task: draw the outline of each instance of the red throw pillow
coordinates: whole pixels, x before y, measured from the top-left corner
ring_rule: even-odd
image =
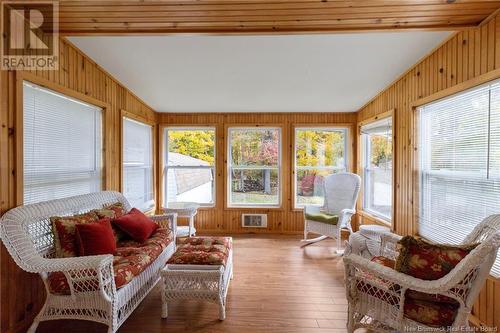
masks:
[[[143,242],[149,238],[152,234],[159,226],[138,209],[134,208],[128,213],[114,220],[114,224],[128,235],[135,240],[139,242]]]
[[[87,213],[78,215],[61,217],[57,216],[51,217],[50,219],[54,236],[55,247],[56,253],[56,257],[60,258],[77,257],[78,248],[76,242],[76,230],[75,226],[78,224],[84,224],[94,222],[99,220],[98,216],[93,212],[89,212]]]
[[[78,224],[75,226],[76,230],[76,236],[79,252],[79,256],[99,255],[106,254],[114,254],[116,251],[116,241],[109,218],[105,218],[95,222],[83,224]]]

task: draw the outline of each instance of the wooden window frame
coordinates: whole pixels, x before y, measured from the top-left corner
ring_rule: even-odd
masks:
[[[158,188],[159,196],[157,207],[165,208],[166,200],[165,189],[164,185],[166,176],[165,171],[166,166],[165,163],[165,159],[168,147],[166,146],[167,138],[164,133],[169,129],[176,130],[199,130],[208,129],[213,130],[215,134],[214,147],[214,159],[213,172],[214,176],[212,193],[213,203],[207,204],[200,204],[198,210],[213,209],[217,207],[219,199],[218,196],[218,153],[219,149],[217,149],[218,133],[218,129],[216,124],[178,124],[172,125],[164,124],[159,126],[159,148],[158,154],[160,154],[159,163],[160,166],[158,171],[159,175],[157,184]]]
[[[290,163],[291,171],[291,189],[292,211],[303,211],[306,205],[297,205],[297,201],[296,199],[297,195],[296,172],[297,169],[296,164],[296,151],[297,147],[296,142],[296,134],[297,130],[329,130],[336,129],[344,131],[345,138],[344,140],[345,168],[345,172],[350,172],[352,169],[352,157],[351,159],[352,152],[351,137],[351,133],[350,125],[346,125],[336,124],[332,125],[318,124],[307,124],[303,125],[297,124],[292,125],[292,137],[291,146],[293,155],[291,155]]]
[[[345,157],[346,165],[346,172],[353,172],[355,146],[354,143],[353,129],[355,124],[349,123],[335,123],[331,124],[311,123],[295,123],[291,125],[291,136],[290,147],[291,151],[290,158],[290,179],[291,211],[300,212],[304,210],[304,206],[296,206],[296,199],[295,201],[296,193],[295,174],[296,170],[295,166],[296,162],[296,153],[295,155],[296,147],[296,130],[299,129],[341,129],[345,130],[346,139],[345,139],[346,159]]]
[[[395,202],[396,188],[395,184],[396,170],[396,142],[395,109],[392,109],[383,113],[360,122],[358,126],[358,154],[359,172],[362,176],[362,183],[359,201],[360,199],[359,212],[360,216],[368,218],[386,226],[393,227],[393,223],[395,214]],[[392,159],[393,163],[392,170],[392,184],[391,189],[392,193],[391,206],[391,215],[390,219],[386,219],[378,215],[364,209],[365,190],[365,174],[364,170],[365,158],[366,158],[364,140],[362,139],[363,135],[360,129],[364,126],[377,121],[389,118],[392,118]]]
[[[224,129],[225,136],[224,151],[224,206],[225,210],[260,210],[258,211],[266,210],[283,210],[284,205],[283,202],[284,174],[282,169],[283,163],[283,143],[285,130],[281,124],[268,123],[264,124],[237,123],[235,124],[225,124]],[[278,193],[279,201],[277,205],[266,205],[258,204],[254,205],[242,204],[235,205],[230,203],[230,183],[229,179],[230,175],[230,157],[229,153],[231,148],[230,131],[232,129],[279,129],[279,153],[278,168],[279,176]]]

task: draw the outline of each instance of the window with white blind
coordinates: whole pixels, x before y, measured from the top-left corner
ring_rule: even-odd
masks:
[[[390,223],[392,216],[393,152],[392,117],[387,117],[361,126],[363,177],[363,210]]]
[[[76,195],[100,191],[102,182],[101,177],[101,109],[94,106],[37,85],[24,81],[23,86],[23,156],[24,166],[23,170],[24,198],[24,203],[27,204]]]
[[[155,204],[154,200],[153,181],[153,127],[123,116],[123,194],[133,206],[145,212],[151,210]]]
[[[423,106],[418,109],[419,121],[420,198],[419,233],[424,237],[439,242],[460,243],[471,230],[487,216],[500,213],[500,81],[497,80]],[[500,276],[500,258],[499,256],[492,270],[492,275]]]

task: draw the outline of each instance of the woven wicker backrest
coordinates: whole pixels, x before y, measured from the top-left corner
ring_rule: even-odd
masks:
[[[492,215],[485,218],[481,223],[477,225],[469,235],[464,239],[463,244],[468,244],[481,242],[483,241],[492,235],[500,231],[500,214],[495,214],[497,215]]]
[[[329,176],[325,178],[324,188],[325,196],[325,200],[324,209],[328,212],[334,214],[339,214],[342,209],[354,209],[356,204],[358,194],[360,190],[361,179],[357,174],[349,173],[337,173]]]
[[[1,217],[0,222],[0,237],[11,255],[19,266],[25,270],[30,271],[29,264],[34,257],[40,256],[48,258],[54,256],[54,242],[51,225],[49,218],[53,216],[65,216],[88,212],[88,211],[102,207],[112,203],[119,202],[123,204],[126,211],[131,209],[130,205],[126,199],[121,193],[109,191],[102,191],[104,192],[93,193],[22,206],[10,210]]]

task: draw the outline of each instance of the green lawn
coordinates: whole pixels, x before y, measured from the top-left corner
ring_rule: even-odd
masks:
[[[279,204],[279,195],[271,195],[253,192],[248,192],[244,193],[240,192],[232,192],[232,203],[239,204]]]
[[[279,197],[277,194],[273,195],[264,194],[256,192],[248,192],[244,193],[240,192],[232,192],[232,203],[239,204],[277,204],[279,201]],[[319,205],[323,204],[323,198],[319,196],[310,196],[312,197],[299,196],[296,202],[300,205]]]

